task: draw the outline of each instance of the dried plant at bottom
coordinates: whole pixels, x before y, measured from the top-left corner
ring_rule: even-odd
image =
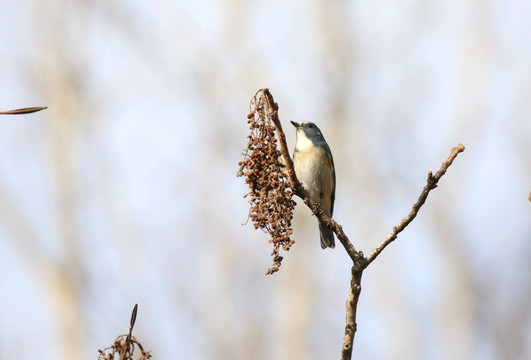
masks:
[[[285,165],[282,161],[281,153],[277,147],[276,128],[272,119],[277,109],[272,109],[263,90],[259,90],[251,100],[248,121],[250,131],[247,148],[245,152],[243,161],[239,162],[240,167],[237,176],[244,177],[250,191],[243,197],[249,197],[250,206],[249,217],[256,229],[260,228],[270,235],[269,242],[273,244],[273,266],[267,270],[266,275],[272,274],[279,270],[283,257],[279,255],[280,248],[287,252],[295,242],[290,237],[293,231],[291,225],[295,203],[292,198],[294,193],[289,185],[289,181],[285,171]]]
[[[151,358],[150,351],[145,351],[140,342],[138,342],[134,336],[130,336],[129,346],[127,346],[127,339],[128,335],[124,334],[117,337],[112,346],[109,347],[102,350],[98,350],[99,353],[98,360],[133,360],[136,347],[140,352],[140,357],[136,358],[139,360],[146,360]]]
[[[134,358],[135,349],[140,350],[140,357],[136,358],[139,360],[147,360],[151,358],[150,351],[146,351],[141,344],[132,334],[132,331],[135,323],[138,306],[139,305],[135,304],[131,317],[129,333],[127,334],[119,335],[111,346],[102,350],[98,350],[99,353],[98,360],[133,360]]]

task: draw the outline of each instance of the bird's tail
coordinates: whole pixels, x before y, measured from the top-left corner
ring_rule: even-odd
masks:
[[[328,247],[331,248],[335,248],[335,244],[334,235],[333,231],[330,229],[323,223],[319,221],[320,236],[321,246],[324,249]]]

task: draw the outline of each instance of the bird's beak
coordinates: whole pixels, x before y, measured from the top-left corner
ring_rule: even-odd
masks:
[[[300,126],[300,123],[292,121],[291,120],[292,125],[297,128]]]

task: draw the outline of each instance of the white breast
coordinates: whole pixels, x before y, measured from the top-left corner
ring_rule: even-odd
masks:
[[[313,201],[321,204],[321,193],[327,199],[329,199],[333,190],[333,177],[331,168],[329,166],[329,157],[324,148],[311,146],[311,143],[307,144],[303,142],[303,146],[300,146],[300,138],[297,143],[297,151],[294,155],[294,159],[295,171],[299,180],[309,193]]]

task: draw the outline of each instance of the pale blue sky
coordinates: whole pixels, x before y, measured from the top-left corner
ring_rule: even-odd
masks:
[[[369,252],[409,210],[424,185],[428,170],[436,171],[459,141],[466,147],[413,222],[364,274],[354,352],[362,359],[498,359],[501,353],[522,360],[531,354],[531,319],[526,301],[530,299],[531,204],[527,199],[531,186],[531,93],[529,1],[502,2],[414,1],[300,2],[221,1],[177,2],[0,2],[0,81],[0,109],[47,105],[50,109],[31,115],[0,118],[0,274],[0,359],[61,359],[69,353],[95,360],[98,349],[110,345],[116,335],[126,332],[133,304],[140,304],[135,334],[156,358],[217,359],[327,359],[339,356],[350,267],[343,249],[320,251],[316,224],[306,209],[295,212],[295,245],[276,276],[263,277],[271,261],[266,236],[245,225],[247,209],[244,180],[235,177],[247,133],[246,115],[250,98],[260,88],[269,86],[278,104],[291,149],[295,138],[289,119],[318,122],[334,154],[337,173],[336,218],[359,249]],[[80,332],[69,351],[63,346],[69,311],[66,293],[80,314],[75,322]],[[59,279],[69,278],[75,269],[73,289],[64,288]]]

